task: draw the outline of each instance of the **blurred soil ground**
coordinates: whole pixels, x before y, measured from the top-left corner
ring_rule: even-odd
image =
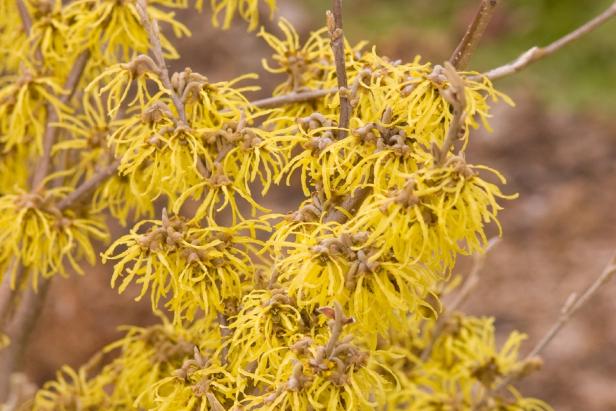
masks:
[[[494,110],[493,133],[474,132],[467,158],[469,162],[489,165],[502,172],[510,181],[503,191],[519,194],[519,199],[507,202],[501,215],[505,238],[488,256],[481,282],[466,307],[471,313],[494,316],[500,337],[515,329],[529,333],[528,349],[537,341],[555,320],[568,295],[593,281],[616,249],[616,119],[590,107],[586,110],[571,110],[544,104],[522,74],[519,85],[508,88],[518,107],[497,106]],[[61,365],[79,366],[104,345],[120,336],[117,327],[124,324],[146,325],[156,322],[150,312],[149,301],[134,302],[135,290],[119,295],[109,287],[110,267],[96,266],[87,275],[54,282],[43,317],[32,339],[34,343],[28,353],[27,372],[37,384],[50,379]],[[523,392],[546,400],[561,411],[600,411],[616,409],[616,357],[613,353],[616,341],[616,285],[613,281],[576,316],[544,354],[545,368],[523,384]],[[179,42],[183,63],[217,81],[252,71],[261,73],[260,58],[269,55],[262,41],[247,33],[241,25],[225,33],[210,29],[208,16],[190,15],[187,21],[195,35]],[[382,47],[392,58],[409,57],[410,49],[437,58],[455,46],[455,39],[432,36],[428,43],[430,50],[422,50],[414,39],[398,35]],[[280,12],[306,30],[319,24],[303,18],[304,10],[287,3]],[[282,210],[295,207],[296,199],[281,207],[288,196],[278,195],[274,201]],[[275,83],[266,75],[264,94]],[[126,228],[116,227],[116,236],[124,232]]]

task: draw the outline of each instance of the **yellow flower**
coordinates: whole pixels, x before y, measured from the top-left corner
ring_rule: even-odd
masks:
[[[455,404],[459,409],[471,411],[477,407],[487,393],[502,378],[510,374],[521,375],[535,371],[540,364],[534,359],[525,362],[519,358],[520,345],[526,336],[517,332],[511,333],[500,348],[496,345],[492,318],[466,316],[455,314],[447,320],[443,328],[434,328],[435,321],[424,322],[421,328],[423,335],[399,338],[386,350],[379,352],[380,361],[386,363],[400,384],[400,389],[387,397],[387,406],[409,411],[432,410],[436,411]],[[508,410],[550,410],[551,408],[541,401],[531,398],[525,398],[513,389],[514,399],[495,397],[490,408]],[[431,344],[428,358],[421,359],[418,354],[425,350],[428,344]],[[429,335],[435,330],[441,333],[433,336]]]
[[[159,78],[159,69],[152,59],[146,55],[139,55],[127,64],[117,64],[105,70],[93,80],[86,88],[86,92],[91,92],[95,91],[99,96],[107,93],[107,114],[111,119],[115,118],[117,113],[121,106],[128,96],[133,82],[136,84],[136,91],[134,99],[128,103],[129,108],[136,105],[143,110],[149,102],[158,99],[160,96],[170,92],[164,88]],[[152,81],[158,88],[158,92],[154,94],[150,94],[150,89],[147,83],[148,80]]]
[[[151,409],[155,408],[155,393],[153,387],[155,383],[169,376],[181,367],[186,358],[192,355],[196,347],[206,350],[211,350],[220,344],[220,333],[201,320],[197,321],[189,327],[175,327],[163,318],[163,323],[145,328],[133,327],[124,327],[126,334],[123,338],[107,346],[86,364],[75,371],[65,366],[55,379],[46,383],[33,400],[32,410],[43,411],[65,409],[73,409],[80,406],[86,406],[90,409],[108,410],[133,409],[137,400],[142,408]],[[104,356],[114,355],[113,361],[102,367],[100,363]]]
[[[0,234],[0,261],[4,262],[14,257],[18,258],[28,272],[35,289],[41,276],[47,278],[58,274],[67,276],[67,261],[73,270],[81,274],[83,270],[80,265],[80,259],[84,258],[92,265],[96,259],[92,239],[107,240],[108,234],[100,216],[92,215],[81,216],[70,210],[60,211],[53,204],[67,192],[67,188],[58,188],[39,194],[34,194],[21,192],[0,196],[0,226],[4,227]]]
[[[30,156],[29,147],[25,145],[21,145],[15,146],[11,149],[2,150],[4,145],[0,144],[0,195],[11,193],[21,189],[25,189],[31,171],[28,165],[28,160]]]
[[[276,7],[276,0],[211,0],[211,5],[213,13],[212,18],[212,24],[216,27],[220,26],[219,15],[224,12],[224,16],[222,26],[225,29],[229,28],[236,13],[243,19],[249,23],[249,30],[252,31],[257,27],[259,20],[261,2],[268,6],[271,19]],[[202,7],[203,0],[197,0],[196,6],[199,11]]]
[[[230,319],[229,328],[232,333],[232,337],[228,342],[228,357],[235,370],[241,370],[254,361],[256,365],[254,373],[259,374],[259,370],[265,367],[276,367],[277,358],[276,353],[295,343],[299,338],[301,332],[307,330],[310,325],[305,323],[299,310],[296,306],[294,299],[288,296],[282,288],[272,290],[253,290],[243,297],[241,303],[241,309],[238,314]]]
[[[246,110],[249,103],[244,93],[259,90],[259,87],[253,85],[239,86],[244,80],[253,80],[257,78],[257,74],[247,74],[228,81],[210,83],[207,77],[193,71],[189,68],[185,68],[182,72],[173,74],[171,81],[176,92],[185,106],[186,114],[189,123],[195,128],[221,128],[224,123],[238,119]]]
[[[269,230],[268,226],[260,222],[246,221],[232,228],[218,227],[211,222],[207,228],[201,228],[193,223],[189,223],[178,217],[168,217],[164,211],[162,220],[150,220],[140,222],[132,229],[131,233],[120,238],[103,254],[103,263],[107,260],[117,260],[112,278],[112,288],[122,278],[118,291],[122,294],[131,282],[141,283],[141,292],[137,299],[142,298],[149,290],[153,310],[157,311],[160,299],[167,299],[166,306],[174,315],[174,322],[178,323],[184,319],[192,320],[199,310],[207,316],[223,311],[225,303],[241,297],[243,289],[254,275],[255,269],[248,253],[254,252],[254,247],[259,245],[260,241],[253,237],[243,236],[243,232],[253,233],[257,230]],[[122,246],[123,251],[117,251]]]
[[[74,41],[76,40],[69,35],[70,25],[65,14],[66,9],[63,6],[61,0],[34,0],[26,2],[30,7],[32,19],[32,26],[30,36],[32,58],[36,59],[39,52],[42,59],[41,63],[50,68],[53,67],[55,72],[61,72],[71,69],[65,64],[69,56],[74,55]]]
[[[202,138],[192,129],[177,121],[167,104],[162,100],[148,106],[141,116],[133,116],[121,121],[121,125],[110,135],[108,140],[117,157],[121,158],[119,173],[128,179],[134,195],[141,196],[153,200],[164,194],[172,201],[178,193],[182,194],[198,185],[203,179],[200,160],[208,155]]]
[[[199,351],[195,350],[194,358],[186,360],[181,368],[175,371],[175,375],[164,378],[158,381],[148,389],[153,392],[153,399],[156,409],[167,410],[181,409],[205,411],[210,410],[224,410],[223,404],[232,403],[238,389],[235,384],[236,380],[233,375],[226,370],[224,366],[218,364],[215,355],[213,358],[202,355]],[[141,398],[137,398],[136,404],[141,404]]]
[[[269,63],[265,58],[261,62],[267,71],[279,74],[286,74],[289,78],[274,90],[273,94],[277,95],[300,91],[304,89],[325,89],[337,87],[333,54],[327,28],[323,28],[311,33],[306,41],[302,46],[298,34],[288,21],[281,18],[278,25],[283,33],[284,38],[278,38],[262,29],[259,34],[274,51],[272,58],[273,64]],[[358,56],[365,43],[360,43],[354,47],[345,43],[346,50],[347,64],[351,70],[354,63],[354,59]],[[286,108],[287,113],[293,113],[297,116],[302,115],[294,112],[299,104]]]
[[[87,49],[91,55],[93,60],[105,65],[119,61],[129,61],[140,53],[146,53],[149,48],[148,36],[142,24],[135,5],[136,0],[131,0],[118,2],[113,0],[78,0],[66,5],[66,17],[71,21],[70,34],[82,48]],[[189,30],[182,24],[176,21],[174,13],[161,10],[159,6],[171,8],[186,8],[188,3],[184,0],[153,0],[147,2],[147,12],[150,18],[162,23],[168,24],[175,36],[179,37],[190,34]],[[161,44],[166,58],[179,58],[178,53],[165,35],[161,33]]]
[[[0,141],[4,146],[4,150],[10,150],[16,146],[28,143],[34,153],[40,154],[42,150],[42,139],[45,128],[47,117],[46,111],[49,106],[59,114],[66,110],[66,106],[62,104],[58,97],[64,93],[63,89],[52,77],[42,76],[32,69],[25,67],[19,75],[7,75],[0,77]]]
[[[37,392],[35,397],[32,401],[32,410],[48,411],[77,409],[83,407],[94,409],[106,403],[106,396],[103,387],[108,383],[114,381],[106,375],[98,378],[94,381],[89,381],[86,367],[79,370],[75,370],[70,367],[65,365],[56,374],[56,379],[48,382]]]
[[[289,156],[297,152],[289,161],[278,177],[276,183],[286,177],[286,182],[289,186],[294,171],[300,171],[303,192],[305,196],[309,196],[311,191],[310,184],[320,183],[327,198],[339,193],[332,190],[331,183],[331,173],[337,173],[336,169],[328,169],[324,166],[333,161],[329,158],[338,154],[326,151],[327,147],[335,142],[337,137],[336,128],[337,124],[332,115],[326,116],[316,112],[307,117],[299,118],[297,130],[292,133],[278,137],[278,141],[282,144]],[[302,148],[298,152],[297,148]]]
[[[0,31],[0,72],[5,73],[10,73],[18,71],[20,64],[23,64],[24,59],[28,54],[29,45],[27,37],[24,32],[21,19],[17,5],[17,2],[10,0],[0,0],[0,26],[3,28]]]
[[[332,300],[339,301],[357,321],[357,329],[370,347],[375,347],[377,335],[385,335],[390,331],[401,331],[407,324],[407,316],[426,316],[423,307],[431,307],[424,301],[441,276],[419,263],[405,263],[398,260],[377,242],[369,243],[370,232],[345,232],[343,227],[332,225],[324,226],[303,238],[296,238],[286,244],[286,255],[277,262],[274,268],[278,273],[278,281],[289,290],[289,295],[296,296],[298,307],[315,307],[327,305]]]
[[[121,225],[126,225],[128,217],[132,219],[152,218],[154,214],[154,204],[150,199],[134,192],[131,188],[129,179],[123,176],[115,175],[108,179],[96,189],[92,196],[92,201],[91,206],[93,211],[98,212],[102,212],[108,210],[113,217],[117,218]]]
[[[251,408],[269,410],[277,410],[281,409],[297,411],[313,408],[318,409],[325,406],[329,410],[372,410],[384,401],[390,388],[383,375],[375,370],[382,367],[371,355],[354,344],[352,335],[345,332],[344,327],[353,323],[353,319],[343,315],[339,303],[332,307],[323,307],[321,312],[325,312],[331,319],[324,334],[303,338],[287,349],[282,363],[269,368],[254,376],[266,387],[265,393],[247,395],[245,406]]]
[[[349,223],[350,231],[370,229],[372,241],[383,244],[383,248],[391,251],[399,262],[420,262],[437,271],[451,269],[457,254],[466,255],[482,251],[488,243],[484,228],[487,223],[493,222],[500,228],[496,215],[501,208],[496,199],[510,199],[516,196],[505,196],[496,185],[481,179],[476,170],[486,170],[491,172],[504,184],[505,178],[497,172],[484,166],[469,166],[461,157],[453,157],[442,167],[425,167],[412,174],[399,174],[397,180],[399,188],[383,192],[376,191],[366,201]]]
[[[121,122],[110,119],[105,113],[103,102],[98,94],[85,93],[81,100],[81,107],[83,112],[65,115],[61,121],[53,125],[61,131],[58,143],[53,145],[52,157],[59,156],[61,152],[67,155],[75,155],[75,153],[68,154],[64,151],[75,151],[78,157],[72,168],[73,172],[70,176],[71,185],[76,185],[78,181],[91,177],[99,166],[107,164],[109,160],[109,154],[107,148],[107,137]]]

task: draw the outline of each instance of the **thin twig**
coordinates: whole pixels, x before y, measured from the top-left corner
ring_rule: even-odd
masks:
[[[22,21],[22,27],[26,36],[26,37],[30,37],[32,26],[32,20],[27,8],[23,0],[17,0],[16,2],[21,21]],[[30,39],[30,44],[34,51],[35,62],[42,63],[43,59],[42,53],[40,47],[35,47],[35,43],[34,38]]]
[[[145,0],[138,0],[135,5],[141,19],[143,25],[148,35],[153,56],[156,63],[160,71],[160,78],[164,86],[168,91],[177,111],[181,121],[185,124],[188,124],[184,105],[180,97],[176,92],[172,84],[167,67],[161,44],[159,27],[157,21],[150,18],[147,12],[147,5]]]
[[[85,68],[90,57],[90,52],[86,50],[80,54],[74,62],[71,71],[68,76],[64,86],[64,89],[68,92],[61,97],[60,101],[64,103],[68,103],[76,91],[80,81]]]
[[[559,318],[542,338],[525,357],[521,363],[527,362],[534,358],[538,357],[559,333],[562,329],[581,308],[586,305],[602,286],[609,282],[612,277],[616,274],[616,256],[614,256],[593,283],[591,284],[579,295],[575,293],[571,294],[561,310]],[[483,398],[473,409],[478,410],[491,398],[501,390],[509,385],[519,377],[519,373],[512,373],[504,378],[493,388],[487,391]]]
[[[14,257],[4,275],[4,277],[0,286],[0,332],[5,330],[13,315],[16,308],[16,303],[27,278],[27,272],[20,260]]]
[[[334,56],[339,92],[340,104],[339,129],[339,140],[347,136],[351,112],[351,107],[348,94],[348,87],[345,58],[344,40],[342,10],[342,0],[332,0],[333,4],[333,11],[327,11],[327,24],[331,40],[331,45]]]
[[[487,27],[493,16],[495,10],[498,4],[498,0],[481,0],[481,3],[476,13],[465,34],[456,48],[449,60],[454,67],[458,70],[464,70],[467,66],[470,59],[484,34]]]
[[[556,52],[565,46],[581,38],[585,35],[591,32],[616,15],[616,1],[602,13],[570,33],[562,37],[545,47],[534,47],[528,50],[512,61],[504,65],[488,71],[481,75],[469,77],[473,80],[479,80],[484,77],[486,77],[491,80],[499,79],[516,73],[533,63]]]
[[[26,36],[29,36],[31,31],[32,26],[32,22],[29,13],[25,4],[23,0],[17,0],[16,2],[18,10],[22,24],[23,29]]]
[[[25,293],[24,300],[17,311],[11,328],[8,333],[11,340],[11,344],[0,352],[0,404],[6,399],[8,392],[10,378],[14,371],[19,367],[24,355],[28,340],[33,330],[42,310],[51,281],[48,279],[43,279],[40,284],[37,292],[30,287]]]
[[[101,169],[91,177],[83,182],[77,187],[67,196],[60,201],[57,205],[60,210],[64,210],[74,204],[87,194],[94,190],[100,184],[115,173],[121,163],[121,159],[116,159],[109,165]]]
[[[448,321],[451,317],[464,303],[468,298],[479,282],[479,274],[483,267],[488,253],[498,244],[499,238],[494,238],[489,241],[485,250],[481,253],[477,253],[473,255],[473,264],[465,282],[453,301],[447,306],[445,311],[437,320],[432,332],[431,339],[422,352],[420,356],[421,360],[425,362],[430,357],[436,341],[442,333]]]
[[[226,340],[220,354],[220,358],[221,364],[227,364],[228,362],[229,343],[228,339],[231,335],[231,331],[228,326],[228,320],[227,316],[223,313],[218,313],[217,318],[219,325],[222,338]]]
[[[527,359],[539,355],[576,313],[596,294],[599,289],[609,281],[616,272],[616,257],[615,255],[594,282],[587,287],[582,294],[578,295],[575,293],[571,294],[569,298],[563,307],[560,315],[557,321],[546,334],[526,356]]]
[[[44,179],[49,173],[51,162],[51,154],[59,129],[55,124],[58,120],[58,113],[52,104],[48,104],[46,109],[48,116],[43,137],[43,152],[38,162],[33,176],[32,185],[33,189],[37,189]],[[89,58],[89,52],[86,51],[77,57],[64,85],[65,93],[59,99],[62,104],[67,104],[75,92]]]
[[[260,108],[272,108],[289,104],[314,100],[335,93],[339,90],[335,89],[311,90],[299,92],[294,92],[287,94],[251,101],[249,105]]]

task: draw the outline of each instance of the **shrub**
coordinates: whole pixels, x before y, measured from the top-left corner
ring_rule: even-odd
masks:
[[[261,29],[258,34],[274,51],[263,66],[285,78],[268,100],[250,101],[246,93],[255,90],[255,74],[217,83],[189,69],[169,74],[165,60],[179,57],[170,38],[160,32],[159,23],[177,37],[190,34],[172,11],[189,7],[185,1],[80,0],[66,4],[52,0],[2,1],[2,44],[11,45],[3,50],[0,114],[2,157],[0,175],[0,267],[4,272],[4,290],[13,287],[1,304],[3,326],[11,323],[13,306],[17,323],[6,335],[6,376],[13,372],[51,278],[73,271],[83,272],[82,260],[96,262],[94,242],[110,238],[105,214],[133,227],[102,254],[102,261],[114,264],[111,284],[121,292],[134,283],[141,291],[138,298],[148,297],[161,323],[150,327],[128,327],[124,336],[78,370],[64,367],[24,407],[35,410],[101,410],[146,409],[169,410],[362,410],[381,409],[430,410],[548,410],[547,403],[520,395],[514,384],[540,367],[539,354],[552,335],[525,356],[519,354],[524,335],[513,331],[502,345],[496,345],[493,318],[468,316],[456,310],[476,279],[474,274],[463,280],[451,274],[458,255],[475,255],[477,270],[489,244],[487,226],[497,225],[502,204],[516,197],[501,191],[506,179],[491,168],[469,163],[464,155],[472,130],[489,124],[491,102],[511,100],[493,88],[492,80],[514,72],[558,48],[616,14],[616,4],[572,37],[541,49],[534,48],[514,62],[484,74],[464,69],[496,2],[485,1],[452,59],[440,66],[417,58],[407,63],[380,56],[374,48],[348,43],[343,36],[341,2],[334,1],[325,26],[302,41],[288,21],[279,20],[281,37]],[[262,5],[274,11],[274,0],[212,0],[213,24],[228,27],[237,13],[255,30]],[[304,200],[296,211],[286,214],[272,213],[258,202],[273,186],[290,182],[299,175]],[[611,264],[588,292],[568,305],[553,335],[615,269]],[[457,297],[445,311],[442,301],[448,293]]]

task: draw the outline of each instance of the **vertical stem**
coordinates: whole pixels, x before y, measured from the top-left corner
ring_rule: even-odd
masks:
[[[9,327],[8,334],[10,338],[10,345],[0,352],[0,403],[6,399],[8,393],[10,378],[14,371],[20,366],[23,359],[29,338],[35,326],[44,305],[49,287],[51,283],[50,279],[42,279],[37,293],[32,288],[28,288],[23,298],[23,302],[16,311],[13,323]]]
[[[51,162],[51,152],[55,143],[58,131],[57,127],[52,125],[58,121],[58,114],[55,108],[49,103],[46,108],[48,116],[46,126],[43,137],[43,152],[37,164],[32,181],[32,189],[37,190],[44,179],[49,173]],[[66,94],[62,95],[60,99],[61,103],[66,104],[69,102],[75,91],[89,58],[89,52],[86,51],[79,55],[75,61],[72,69],[68,76],[64,86]]]
[[[464,133],[467,103],[465,93],[465,83],[451,63],[445,62],[443,73],[449,82],[449,88],[442,91],[441,92],[445,99],[453,107],[453,117],[449,125],[445,139],[442,146],[435,151],[435,164],[441,166],[445,163],[448,154],[451,149]]]
[[[0,286],[0,332],[4,332],[16,309],[16,305],[18,300],[18,296],[23,287],[27,277],[27,273],[19,260],[14,258],[8,270],[4,273],[4,277]]]
[[[161,43],[159,26],[155,19],[151,19],[147,12],[147,5],[145,0],[138,0],[135,5],[141,19],[142,24],[148,35],[151,52],[160,71],[160,78],[164,86],[168,91],[178,113],[179,118],[184,124],[188,124],[184,104],[176,92],[172,84],[164,56]]]
[[[350,119],[351,107],[348,95],[348,87],[345,58],[344,41],[342,11],[342,0],[333,0],[333,13],[330,11],[327,12],[327,23],[331,40],[331,44],[334,55],[337,79],[339,88],[340,108],[339,127],[340,129],[338,137],[341,139],[346,137]]]
[[[487,27],[492,17],[498,2],[497,0],[481,0],[481,3],[474,17],[465,34],[456,48],[449,60],[454,67],[459,71],[463,70],[467,67],[469,60],[484,34]]]

